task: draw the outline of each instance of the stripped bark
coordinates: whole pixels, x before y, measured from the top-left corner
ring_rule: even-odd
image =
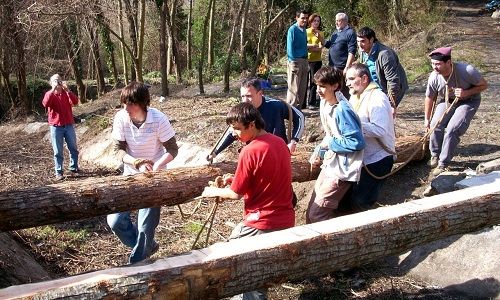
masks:
[[[47,282],[15,286],[0,290],[0,298],[59,299],[147,298],[152,299],[217,299],[278,284],[290,280],[298,280],[322,275],[343,268],[363,265],[387,256],[402,253],[414,247],[453,235],[476,231],[485,227],[496,225],[500,222],[500,186],[493,184],[481,186],[373,210],[258,236],[218,243],[206,248],[189,252],[185,254],[130,266],[104,270]]]

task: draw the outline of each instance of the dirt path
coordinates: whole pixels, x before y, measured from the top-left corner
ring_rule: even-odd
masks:
[[[477,13],[485,1],[449,1],[451,9],[448,13],[455,15],[431,31],[432,47],[453,45],[453,58],[471,63],[481,71],[489,83],[489,89],[483,93],[483,101],[476,116],[462,140],[451,169],[475,168],[478,163],[500,157],[499,100],[499,58],[497,54],[500,38],[499,23],[487,15]],[[104,217],[83,221],[18,231],[18,238],[41,264],[55,277],[121,265],[126,261],[128,250],[119,243],[106,226]],[[271,299],[346,299],[354,298],[379,299],[401,298],[406,299],[422,297],[445,299],[454,298],[439,288],[434,288],[392,272],[381,263],[343,271],[297,283],[288,283],[271,290]],[[38,186],[54,183],[52,153],[46,127],[32,123],[28,125],[23,121],[1,125],[2,139],[0,146],[0,191]],[[225,128],[224,119],[226,110],[238,101],[235,90],[232,97],[214,95],[209,97],[194,97],[195,88],[181,89],[177,95],[160,104],[157,100],[159,95],[153,95],[153,106],[160,108],[169,115],[180,140],[209,148]],[[204,209],[189,220],[183,220],[176,208],[166,207],[162,209],[162,217],[157,234],[161,247],[155,258],[188,251],[199,225],[205,218],[206,204]],[[389,178],[380,196],[380,205],[389,205],[420,198],[428,182],[429,167],[423,161],[410,164],[394,176]],[[423,131],[423,102],[425,87],[425,81],[413,85],[400,106],[397,124],[397,134],[404,135]],[[97,132],[95,124],[109,122],[118,103],[118,92],[92,103],[76,108],[76,114],[87,119],[86,123],[78,125],[80,139],[82,143]],[[241,207],[237,205],[221,208],[214,226],[216,233],[212,235],[210,242],[220,242],[230,231],[228,224],[237,223],[241,216]],[[316,142],[307,142],[307,136],[321,132],[317,116],[308,113],[306,136],[300,144],[300,151],[311,151]],[[89,161],[82,164],[87,176],[103,176],[115,171],[96,167]],[[284,92],[278,92],[272,95],[284,98]],[[75,232],[84,235],[84,240],[74,236]],[[217,85],[213,86],[209,91],[217,92]],[[234,152],[228,152],[228,158],[234,158]],[[303,195],[308,191],[304,184]],[[39,121],[45,122],[42,116]]]

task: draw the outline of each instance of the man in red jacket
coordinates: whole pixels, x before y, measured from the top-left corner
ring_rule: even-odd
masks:
[[[65,140],[70,154],[70,161],[69,170],[74,173],[79,173],[77,141],[74,125],[74,120],[72,111],[72,107],[77,104],[79,100],[77,96],[68,89],[67,85],[58,74],[54,74],[50,79],[51,90],[45,93],[42,103],[47,110],[49,127],[50,127],[51,139],[54,155],[56,180],[60,180],[64,179],[63,174],[63,148]]]

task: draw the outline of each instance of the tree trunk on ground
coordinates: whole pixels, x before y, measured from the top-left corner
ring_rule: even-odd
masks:
[[[181,168],[151,173],[151,177],[141,174],[134,176],[112,176],[100,178],[90,178],[29,189],[0,192],[0,231],[6,231],[92,217],[122,211],[126,211],[145,207],[170,206],[187,202],[201,194],[205,186],[216,177],[228,173],[234,173],[237,162],[216,163],[210,166],[191,168]],[[305,153],[298,162],[293,165],[294,181],[304,181],[309,180],[309,164],[307,160],[309,153]],[[41,211],[45,212],[43,214],[37,213]]]
[[[471,188],[337,218],[330,220],[257,236],[215,244],[207,248],[191,251],[182,255],[168,257],[151,262],[147,261],[130,267],[121,267],[83,274],[58,280],[21,286],[15,286],[0,290],[0,298],[81,298],[92,294],[96,298],[202,299],[218,299],[253,290],[265,288],[291,280],[295,281],[323,275],[340,269],[358,266],[373,262],[387,256],[401,254],[417,246],[458,234],[474,232],[486,227],[497,225],[500,221],[500,188],[493,183],[479,187]]]
[[[187,202],[200,195],[207,184],[216,177],[228,173],[234,173],[236,166],[236,162],[223,162],[204,167],[180,168],[151,173],[151,177],[141,174],[133,176],[113,176],[98,178],[89,178],[29,189],[0,192],[0,231],[6,231],[86,218],[122,211],[126,211],[145,207],[166,206],[171,206]],[[309,162],[310,152],[298,152],[292,156],[292,180],[297,183],[316,179],[319,170],[311,170]],[[405,141],[407,149],[413,144]],[[402,147],[397,146],[398,151],[405,151]]]
[[[243,0],[237,14],[234,20],[233,27],[230,37],[229,46],[228,45],[227,55],[224,66],[224,87],[223,91],[227,93],[230,91],[229,79],[231,68],[231,64],[232,56],[236,43],[236,32],[240,23],[241,17],[247,0]]]
[[[13,239],[9,233],[0,233],[0,262],[2,262],[2,266],[0,269],[0,289],[3,288],[14,285],[18,285],[46,280],[50,280],[52,278],[36,260]]]

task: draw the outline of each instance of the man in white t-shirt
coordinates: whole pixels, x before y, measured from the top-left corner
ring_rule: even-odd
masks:
[[[142,172],[155,171],[165,169],[168,163],[174,159],[178,152],[178,148],[175,137],[175,132],[166,115],[157,109],[148,107],[150,102],[150,95],[147,86],[138,82],[132,82],[122,90],[121,99],[124,108],[117,113],[114,118],[112,134],[115,144],[115,151],[118,158],[124,165],[123,175],[130,175]],[[130,212],[121,212],[108,215],[107,221],[112,230],[124,244],[132,248],[128,263],[136,263],[148,257],[158,250],[159,246],[154,240],[154,234],[160,218],[160,207],[153,208],[143,208],[138,211],[136,225],[131,221]]]

